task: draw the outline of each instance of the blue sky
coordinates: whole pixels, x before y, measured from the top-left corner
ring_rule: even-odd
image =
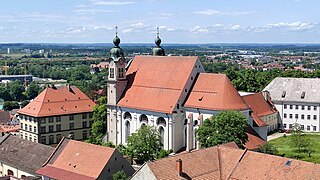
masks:
[[[80,43],[107,43],[112,41],[115,26],[119,26],[119,35],[122,41],[128,43],[152,43],[156,35],[156,27],[160,27],[160,35],[164,43],[320,43],[320,1],[313,0],[191,0],[76,0],[3,0],[0,7],[0,43],[15,42]]]

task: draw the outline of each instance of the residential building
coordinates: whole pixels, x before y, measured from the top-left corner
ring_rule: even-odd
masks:
[[[147,180],[168,179],[172,180],[191,179],[199,180],[206,179],[224,180],[225,179],[258,179],[262,180],[277,179],[288,179],[292,180],[305,179],[318,179],[320,174],[320,165],[318,164],[291,159],[245,150],[239,149],[234,142],[222,145],[198,150],[194,150],[190,152],[185,152],[155,161],[147,162],[132,176],[132,180]]]
[[[302,131],[316,132],[320,131],[320,80],[319,78],[283,78],[277,77],[269,84],[265,87],[263,91],[268,91],[274,104],[280,115],[281,124],[284,129],[292,129],[295,123],[298,123]]]
[[[24,83],[26,79],[28,85],[29,84],[33,81],[33,76],[31,75],[0,75],[0,84],[1,82],[12,81],[18,81],[22,84],[24,84]]]
[[[48,87],[42,92],[31,102],[25,107],[18,111],[19,115],[21,131],[20,132],[20,137],[27,140],[37,142],[44,144],[55,144],[59,143],[63,136],[70,136],[76,140],[84,140],[88,138],[90,134],[90,129],[93,122],[92,118],[93,114],[93,108],[96,104],[75,86],[66,85],[58,88],[53,86],[52,87]]]
[[[241,98],[228,79],[225,75],[206,74],[202,65],[198,58],[194,56],[164,56],[164,51],[160,44],[161,40],[157,36],[156,43],[157,46],[153,49],[154,56],[135,56],[131,62],[126,66],[123,50],[119,47],[120,41],[117,35],[114,40],[115,47],[111,49],[110,53],[112,59],[109,65],[109,74],[107,84],[108,109],[107,118],[107,135],[104,140],[113,142],[115,144],[126,144],[128,137],[131,133],[135,132],[143,125],[155,126],[159,131],[164,149],[171,149],[176,152],[183,148],[192,149],[197,148],[195,137],[195,129],[202,124],[202,121],[223,110],[240,110],[248,119],[248,124],[253,125],[250,115],[250,109]]]
[[[9,134],[0,137],[0,176],[12,176],[20,178],[31,176],[37,176],[36,172],[46,161],[53,152],[55,148],[48,146],[33,142],[31,142]]]
[[[134,169],[132,168],[130,164],[116,149],[72,140],[64,138],[62,140],[51,155],[43,165],[43,167],[36,172],[44,177],[42,179],[76,180],[84,179],[89,180],[99,180],[112,179],[112,175],[122,170],[130,177],[134,173]]]
[[[257,93],[249,95],[246,95],[242,97],[247,104],[251,109],[253,111],[252,113],[252,117],[257,118],[256,122],[261,120],[267,124],[268,128],[268,132],[272,131],[277,130],[279,125],[278,122],[279,114],[274,105],[270,97],[268,92],[263,92],[261,93]]]

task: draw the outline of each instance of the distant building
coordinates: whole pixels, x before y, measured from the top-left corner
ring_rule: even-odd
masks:
[[[7,54],[11,54],[12,53],[12,49],[11,48],[7,48]]]
[[[268,91],[274,104],[280,115],[282,125],[284,129],[292,129],[293,125],[296,123],[300,124],[301,130],[306,131],[313,132],[320,132],[320,78],[283,78],[277,77],[269,84],[265,87],[263,91]]]
[[[278,124],[279,113],[272,102],[268,92],[264,92],[260,93],[257,93],[249,95],[246,95],[242,97],[247,104],[251,109],[253,111],[251,114],[253,119],[256,119],[256,122],[261,122],[261,124],[264,124],[268,126],[268,132],[275,130],[277,130],[280,124]]]
[[[318,179],[320,172],[320,165],[313,163],[276,156],[250,151],[239,149],[234,142],[218,146],[182,153],[158,160],[146,163],[133,175],[132,180],[155,180],[168,179],[172,180],[191,179],[199,180],[208,179],[220,180],[231,179],[257,179],[261,180],[278,179],[288,179],[292,180],[309,179]]]
[[[33,81],[33,76],[31,75],[25,75],[27,76],[23,75],[0,75],[0,84],[3,81],[18,81],[22,84],[24,84],[24,83],[26,79],[28,85],[29,84]]]
[[[0,137],[0,176],[11,176],[20,178],[24,178],[30,176],[37,176],[36,171],[42,167],[42,166],[50,156],[54,150],[52,147],[28,141],[9,134]]]
[[[35,99],[22,109],[18,111],[19,115],[21,129],[20,132],[20,137],[27,140],[37,142],[44,144],[55,144],[59,143],[63,136],[70,136],[76,140],[84,140],[88,138],[90,134],[90,129],[93,122],[92,118],[93,114],[93,108],[96,104],[75,86],[68,86],[56,87],[48,87],[35,98]]]
[[[133,169],[128,161],[119,153],[117,149],[108,147],[100,146],[82,142],[72,140],[64,138],[59,144],[56,148],[54,152],[47,160],[43,165],[43,167],[36,172],[44,177],[43,179],[75,180],[101,180],[112,179],[112,175],[122,170],[126,174],[130,177],[134,173],[134,169]]]

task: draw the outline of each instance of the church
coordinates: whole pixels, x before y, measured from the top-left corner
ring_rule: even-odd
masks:
[[[189,151],[200,147],[196,140],[195,131],[202,124],[204,120],[224,110],[237,110],[243,113],[247,117],[250,131],[248,138],[257,144],[261,144],[265,143],[266,137],[266,127],[257,125],[251,115],[251,110],[238,93],[225,74],[207,74],[197,56],[165,56],[165,51],[161,46],[161,40],[158,34],[155,40],[156,47],[152,49],[153,56],[135,56],[127,65],[125,61],[124,52],[120,47],[120,39],[117,34],[113,40],[114,46],[110,52],[112,58],[109,67],[109,73],[107,83],[107,105],[108,109],[107,118],[107,134],[104,140],[109,141],[117,145],[126,143],[130,134],[137,131],[142,125],[148,125],[156,127],[159,131],[163,145],[163,148],[167,150],[171,149],[176,152],[182,149]]]

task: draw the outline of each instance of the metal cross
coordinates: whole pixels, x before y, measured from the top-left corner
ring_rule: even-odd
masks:
[[[118,26],[116,26],[115,29],[116,29],[116,33],[115,33],[117,37],[118,31]]]
[[[157,37],[159,37],[159,27],[157,27]]]

